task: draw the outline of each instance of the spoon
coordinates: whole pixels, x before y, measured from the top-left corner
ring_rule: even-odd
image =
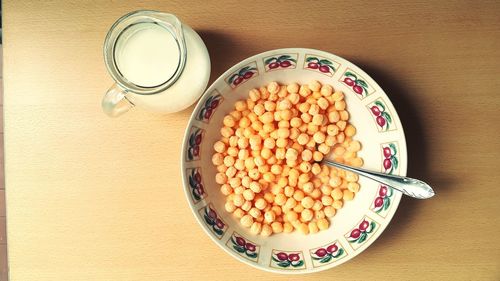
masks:
[[[433,197],[435,194],[434,190],[426,183],[417,179],[406,177],[394,175],[390,175],[377,172],[369,171],[364,169],[356,168],[325,159],[322,162],[328,165],[346,170],[360,175],[380,183],[391,187],[399,191],[408,196],[419,199],[427,199]]]

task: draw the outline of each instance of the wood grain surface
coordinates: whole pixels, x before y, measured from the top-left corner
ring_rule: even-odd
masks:
[[[5,0],[4,5],[4,44],[5,130],[7,229],[10,276],[11,281],[76,280],[433,280],[500,280],[499,200],[500,114],[500,1],[347,1],[340,3],[328,1],[53,1]],[[198,31],[208,46],[213,63],[211,82],[226,69],[242,59],[260,52],[280,47],[306,47],[322,49],[349,59],[369,73],[385,90],[397,108],[405,128],[409,150],[409,175],[426,180],[435,187],[438,196],[426,202],[404,198],[393,221],[381,237],[364,253],[342,266],[316,274],[300,276],[283,276],[260,271],[240,263],[219,249],[198,226],[185,200],[181,184],[179,156],[184,129],[193,108],[166,117],[135,110],[117,119],[110,119],[101,112],[100,99],[112,82],[103,64],[102,45],[107,30],[118,17],[135,9],[153,9],[174,13]]]
[[[0,43],[0,73],[0,94],[0,280],[7,280],[8,276],[7,258],[6,229],[5,189],[4,174],[4,151],[3,116],[3,77],[2,73],[3,65],[3,47]]]

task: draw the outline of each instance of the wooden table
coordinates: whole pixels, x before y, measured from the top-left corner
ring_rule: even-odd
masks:
[[[213,64],[211,81],[241,59],[268,49],[295,46],[317,48],[332,52],[355,62],[375,78],[393,100],[405,127],[409,149],[409,175],[431,182],[439,195],[428,201],[404,199],[392,223],[379,240],[363,254],[341,267],[315,274],[297,277],[296,280],[500,280],[499,174],[500,88],[500,1],[458,1],[382,3],[377,1],[370,5],[354,2],[210,1],[48,1],[4,0],[5,154],[6,158],[7,228],[10,275],[11,281],[74,280],[290,280],[295,278],[262,272],[240,263],[220,250],[203,232],[192,215],[184,198],[179,170],[179,155],[184,129],[193,108],[166,116],[158,116],[136,110],[117,119],[110,119],[101,112],[100,99],[112,82],[103,64],[102,47],[107,28],[121,15],[135,9],[154,9],[172,12],[200,32],[209,49]]]

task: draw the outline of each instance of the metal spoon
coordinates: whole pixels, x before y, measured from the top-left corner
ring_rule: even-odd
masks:
[[[433,197],[435,194],[434,190],[426,183],[417,179],[407,177],[392,175],[385,174],[352,167],[325,159],[322,162],[328,165],[343,169],[360,175],[373,180],[380,183],[391,187],[399,191],[408,196],[413,197],[419,199],[427,199]]]

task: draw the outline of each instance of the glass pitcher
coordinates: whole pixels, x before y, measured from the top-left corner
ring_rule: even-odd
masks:
[[[102,101],[103,112],[112,117],[119,116],[135,106],[148,110],[161,113],[169,113],[183,110],[195,102],[206,88],[210,74],[210,61],[207,49],[202,40],[196,32],[188,26],[184,24],[174,15],[160,12],[143,10],[129,13],[116,21],[107,34],[104,45],[104,57],[106,66],[115,83],[107,92]]]

